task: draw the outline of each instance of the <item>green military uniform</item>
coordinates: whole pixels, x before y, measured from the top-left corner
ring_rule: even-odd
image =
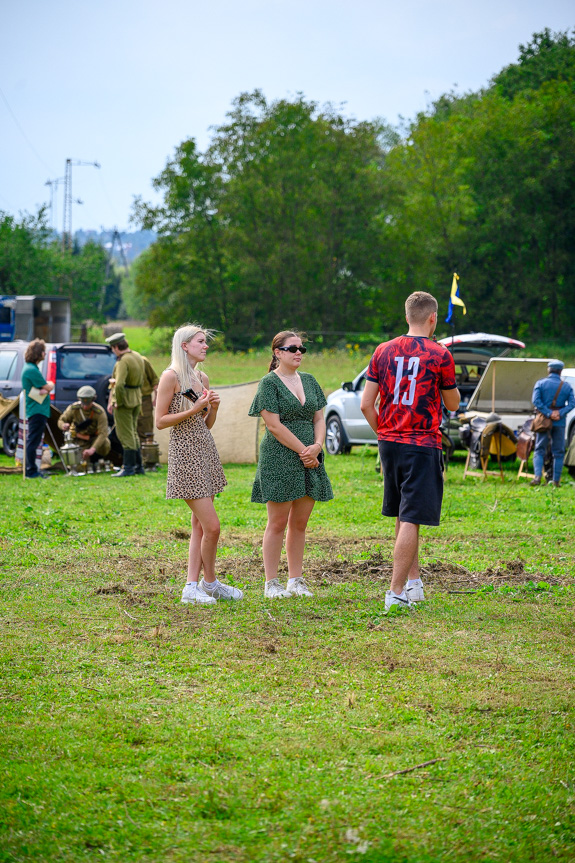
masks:
[[[137,431],[140,439],[142,443],[146,440],[146,435],[153,434],[154,428],[152,394],[159,382],[159,378],[148,359],[142,356],[144,363],[144,380],[141,390],[142,396],[141,411],[138,418]]]
[[[69,405],[58,419],[58,425],[62,430],[65,424],[70,424],[70,432],[73,440],[76,440],[83,450],[93,448],[100,457],[108,456],[111,446],[106,411],[94,401],[89,408],[83,407],[82,403],[78,401]]]
[[[142,400],[141,389],[144,379],[144,361],[139,353],[129,350],[120,355],[114,367],[112,375],[115,381],[112,397],[117,434],[124,450],[139,451],[140,444],[137,432],[137,421],[140,413]]]

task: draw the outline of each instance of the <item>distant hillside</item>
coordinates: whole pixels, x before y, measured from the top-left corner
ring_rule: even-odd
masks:
[[[119,232],[124,250],[124,254],[130,264],[137,257],[156,240],[156,232],[148,230],[142,230],[131,232]],[[92,241],[101,245],[108,250],[111,249],[114,230],[103,230],[99,231],[91,230],[79,230],[75,232],[75,240],[81,246],[85,245],[88,241]],[[121,255],[118,246],[118,241],[116,240],[113,254],[113,258],[116,262],[121,263]]]

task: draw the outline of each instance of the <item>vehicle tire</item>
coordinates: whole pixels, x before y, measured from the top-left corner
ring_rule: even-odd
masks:
[[[2,442],[5,455],[12,457],[15,455],[18,441],[18,417],[13,413],[8,415],[4,423],[2,430]]]
[[[331,455],[344,454],[348,454],[351,450],[351,446],[347,443],[347,439],[340,419],[335,413],[328,417],[326,425],[326,437],[325,444],[327,452]]]
[[[109,383],[111,375],[101,375],[94,383],[94,387],[96,391],[96,402],[106,410],[110,425],[114,423],[114,416],[107,412],[107,408],[109,395]]]
[[[568,441],[569,439],[568,447],[570,448],[573,443],[575,439],[575,422],[573,422],[569,431],[569,436]],[[571,477],[575,477],[575,465],[571,465],[567,467],[568,472]]]

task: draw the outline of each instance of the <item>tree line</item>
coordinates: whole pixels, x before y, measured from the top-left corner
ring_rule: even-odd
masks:
[[[379,120],[358,122],[303,98],[268,102],[260,91],[240,95],[203,153],[192,138],[181,143],[154,184],[163,201],[158,207],[137,198],[133,221],[158,233],[158,240],[138,259],[134,282],[137,296],[154,324],[171,324],[192,318],[223,332],[231,347],[257,343],[284,326],[298,325],[332,339],[358,331],[392,333],[403,327],[403,298],[415,288],[432,291],[446,310],[453,271],[460,275],[460,290],[469,315],[456,321],[459,329],[489,330],[526,337],[574,336],[572,301],[575,284],[575,99],[575,41],[572,34],[543,31],[519,49],[519,60],[496,75],[485,90],[467,94],[447,93],[402,128],[393,128]]]
[[[156,232],[157,240],[136,259],[122,287],[125,310],[158,326],[197,320],[221,333],[228,347],[241,348],[266,343],[274,332],[285,327],[302,326],[324,345],[370,333],[375,341],[404,327],[403,300],[413,289],[429,290],[440,299],[440,320],[445,318],[453,271],[460,275],[460,292],[469,312],[464,319],[457,310],[456,329],[493,331],[525,338],[575,336],[572,302],[575,286],[575,33],[544,31],[520,48],[518,60],[495,75],[487,87],[473,94],[447,93],[409,122],[394,128],[380,119],[362,122],[345,116],[332,105],[320,106],[302,95],[269,102],[260,90],[239,95],[203,153],[191,138],[181,142],[154,183],[162,202],[156,206],[136,198],[132,219],[139,228]],[[120,279],[107,264],[105,251],[92,242],[66,253],[49,232],[43,212],[17,221],[0,212],[0,290],[4,293],[71,293],[74,319],[114,317],[120,304]]]
[[[19,220],[0,210],[0,294],[5,295],[61,295],[70,297],[72,318],[74,324],[89,320],[101,322],[117,314],[121,302],[120,275],[115,272],[103,247],[96,242],[87,242],[81,247],[76,241],[71,249],[63,249],[61,239],[48,227],[46,208],[41,208],[36,215],[22,215]]]

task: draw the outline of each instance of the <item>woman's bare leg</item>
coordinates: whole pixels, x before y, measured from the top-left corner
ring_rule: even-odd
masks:
[[[289,501],[281,503],[269,501],[267,505],[268,518],[262,544],[264,566],[266,581],[277,578],[278,570],[285,531],[293,502]]]
[[[202,568],[201,543],[203,536],[203,532],[201,524],[192,511],[191,520],[192,530],[189,543],[188,572],[187,583],[197,582]]]
[[[286,544],[289,578],[298,578],[302,575],[306,528],[315,503],[313,499],[307,496],[293,501],[289,516],[287,529]]]
[[[220,534],[220,522],[214,507],[212,497],[189,500],[185,500],[201,528],[201,537],[198,542],[200,551],[199,562],[197,557],[188,564],[188,573],[199,573],[199,569],[203,566],[205,582],[210,583],[215,580],[215,565],[218,539]],[[191,536],[189,549],[196,555],[196,542],[194,538],[194,529]]]

